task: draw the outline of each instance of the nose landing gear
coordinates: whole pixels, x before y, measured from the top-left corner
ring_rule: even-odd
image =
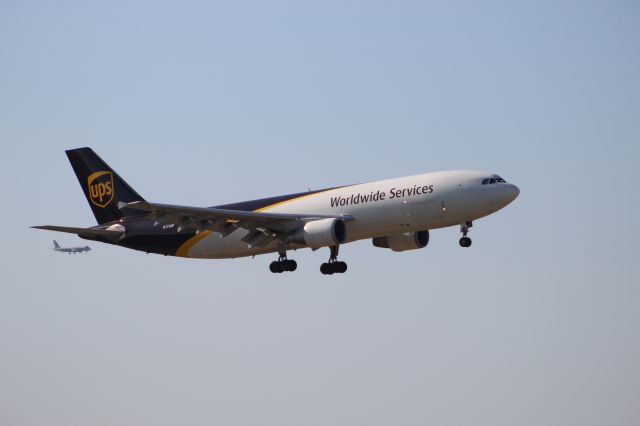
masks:
[[[331,275],[335,273],[343,273],[347,271],[347,263],[340,261],[339,262],[337,258],[339,250],[339,246],[330,246],[331,251],[330,258],[328,262],[321,265],[320,270],[323,275]]]
[[[467,221],[460,224],[460,230],[462,233],[462,238],[460,238],[459,242],[460,246],[466,248],[471,246],[472,242],[472,240],[468,237],[467,236],[468,231],[473,225],[471,221]]]

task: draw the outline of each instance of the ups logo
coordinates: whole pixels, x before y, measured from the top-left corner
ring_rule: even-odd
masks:
[[[113,173],[109,171],[100,171],[90,174],[87,179],[90,198],[91,202],[95,205],[102,208],[106,207],[113,199],[114,193]]]

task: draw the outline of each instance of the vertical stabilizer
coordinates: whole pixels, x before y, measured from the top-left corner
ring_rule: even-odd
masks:
[[[140,215],[139,211],[128,209],[119,210],[118,205],[121,201],[126,203],[145,200],[132,188],[106,163],[90,148],[79,148],[65,151],[96,219],[99,224],[107,223],[121,219],[122,217]]]

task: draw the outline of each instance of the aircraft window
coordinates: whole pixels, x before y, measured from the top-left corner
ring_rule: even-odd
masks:
[[[506,183],[506,181],[502,178],[498,176],[491,178],[487,178],[482,181],[482,185],[492,184],[499,183]]]

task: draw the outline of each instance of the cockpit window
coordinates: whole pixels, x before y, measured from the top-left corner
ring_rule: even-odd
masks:
[[[482,181],[482,185],[492,184],[499,183],[506,183],[506,181],[502,178],[499,176],[495,175],[495,176],[491,178],[487,178]]]

